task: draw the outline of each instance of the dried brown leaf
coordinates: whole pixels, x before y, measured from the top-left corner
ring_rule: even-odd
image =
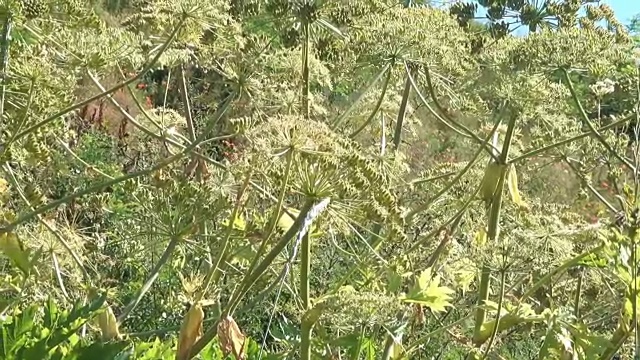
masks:
[[[245,337],[234,320],[231,316],[228,316],[218,324],[217,331],[221,347],[225,357],[232,353],[235,360],[245,360],[246,358],[244,346],[245,344]]]

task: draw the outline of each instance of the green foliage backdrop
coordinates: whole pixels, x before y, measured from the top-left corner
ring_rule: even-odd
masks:
[[[437,7],[423,2],[384,0],[339,1],[325,0],[93,0],[0,0],[0,251],[0,351],[5,359],[484,359],[629,359],[639,354],[638,325],[639,132],[640,67],[636,23],[623,27],[608,6],[589,1],[492,1]],[[474,20],[478,5],[487,9],[487,23]],[[527,26],[530,34],[519,38],[510,34],[519,26]]]

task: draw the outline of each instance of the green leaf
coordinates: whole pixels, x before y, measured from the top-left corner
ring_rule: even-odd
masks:
[[[519,192],[518,185],[517,175],[515,166],[512,163],[509,167],[507,175],[507,184],[510,195],[512,200],[517,206],[522,207],[527,207],[526,203],[523,201]]]
[[[402,276],[398,274],[395,270],[391,269],[387,269],[387,279],[388,283],[387,285],[387,289],[390,293],[394,293],[396,292],[401,288],[402,284]]]
[[[47,304],[45,308],[44,317],[44,326],[52,330],[56,325],[58,317],[58,309],[56,304],[52,297],[49,297]]]
[[[28,276],[30,271],[30,264],[28,251],[24,247],[15,233],[11,232],[9,233],[4,233],[0,235],[0,249],[25,276]]]
[[[427,307],[434,312],[442,312],[446,311],[446,307],[450,307],[453,305],[449,302],[452,298],[451,295],[455,293],[455,291],[445,286],[440,286],[440,276],[437,275],[432,277],[432,272],[430,268],[423,271],[410,291],[407,295],[400,298],[404,301],[410,303],[417,303]]]
[[[244,231],[246,227],[246,223],[243,217],[239,214],[235,219],[233,222],[233,228],[237,230]],[[229,223],[228,219],[222,220],[222,224],[227,227]]]
[[[102,360],[120,359],[124,360],[131,357],[116,357],[126,349],[129,344],[125,341],[118,341],[120,342],[105,343],[95,342],[86,347],[80,348],[76,348],[72,354],[76,356],[73,360]]]

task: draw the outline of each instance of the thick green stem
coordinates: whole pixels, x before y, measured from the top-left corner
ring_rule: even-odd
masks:
[[[502,150],[499,156],[499,161],[501,172],[499,180],[491,202],[487,230],[488,240],[493,243],[497,241],[499,234],[499,227],[500,213],[502,205],[502,196],[504,192],[504,184],[508,167],[508,158],[516,122],[516,116],[512,115],[508,125]],[[490,268],[485,264],[482,269],[479,292],[474,329],[473,341],[476,346],[480,346],[483,342],[482,327],[486,319],[486,312],[482,307],[488,298],[490,286],[491,272]],[[504,280],[502,285],[504,287]]]
[[[410,94],[411,92],[411,83],[409,75],[407,75],[404,88],[401,102],[400,107],[397,118],[394,134],[393,136],[394,150],[398,150],[401,142],[402,130],[406,116],[406,112]]]
[[[479,284],[477,306],[475,316],[474,323],[475,321],[473,340],[475,345],[480,345],[482,344],[481,340],[483,336],[482,333],[482,326],[486,320],[486,311],[483,307],[488,299],[490,286],[491,274],[490,270],[487,266],[483,266]]]
[[[303,309],[305,312],[311,309],[310,296],[310,284],[309,280],[310,270],[311,250],[310,237],[308,233],[301,239],[301,259],[300,282],[300,291]],[[300,346],[301,360],[311,360],[311,337],[312,327],[304,321],[301,324],[301,339]]]
[[[303,309],[306,312],[310,310],[310,300],[309,296],[310,286],[309,280],[311,248],[310,247],[310,237],[308,232],[301,238],[301,259],[300,282],[300,291]],[[305,21],[303,24],[304,39],[303,50],[303,107],[304,115],[307,120],[310,118],[309,99],[309,66],[308,62],[310,41],[309,34],[309,23]],[[300,348],[301,360],[311,360],[311,340],[312,324],[303,320],[301,323],[301,337]]]
[[[298,232],[301,229],[307,215],[313,206],[314,201],[310,198],[302,207],[295,221],[289,229],[276,244],[274,244],[272,249],[256,267],[252,273],[246,273],[239,287],[238,298],[242,298],[264,273],[271,264]],[[193,345],[189,358],[195,357],[210,341],[214,339],[217,334],[217,322]],[[225,318],[229,314],[231,309],[228,305],[221,314],[221,318]]]

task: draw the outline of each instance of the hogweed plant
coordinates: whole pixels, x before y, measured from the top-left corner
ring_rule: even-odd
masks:
[[[505,15],[492,6],[492,33],[465,17],[470,9],[455,5],[452,11],[392,0],[357,1],[163,0],[89,2],[1,0],[0,186],[2,267],[0,306],[3,356],[7,358],[106,359],[391,359],[466,358],[611,359],[639,354],[637,259],[638,199],[640,71],[629,39],[606,7],[589,7],[586,18],[576,16],[581,4],[568,0],[548,9],[551,22],[533,16],[534,3],[501,5],[520,12],[533,33],[525,37],[509,37],[500,21]],[[613,21],[607,29],[594,25],[602,19]]]

